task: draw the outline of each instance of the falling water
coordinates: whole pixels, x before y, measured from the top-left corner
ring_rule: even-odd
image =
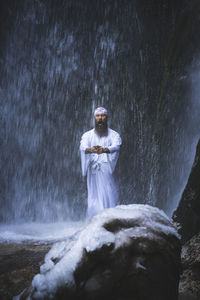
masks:
[[[85,217],[87,192],[86,183],[81,176],[79,150],[79,143],[82,133],[90,129],[93,125],[92,113],[97,105],[103,105],[110,110],[110,127],[121,134],[123,142],[117,169],[121,193],[121,203],[147,203],[158,206],[169,212],[175,207],[190,170],[199,126],[198,118],[195,112],[199,104],[194,105],[191,93],[191,59],[188,53],[179,53],[181,45],[175,41],[178,30],[176,26],[179,10],[175,5],[156,3],[149,6],[142,1],[84,1],[60,0],[56,1],[30,0],[24,1],[20,0],[15,3],[9,2],[1,8],[3,26],[1,30],[2,43],[0,49],[1,56],[0,65],[1,82],[0,86],[1,114],[0,140],[1,144],[0,195],[1,206],[0,217],[1,222],[50,222],[76,220]],[[193,60],[193,65],[197,67],[197,62]]]

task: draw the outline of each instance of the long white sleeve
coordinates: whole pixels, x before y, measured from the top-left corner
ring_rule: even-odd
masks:
[[[112,173],[113,173],[115,169],[117,161],[119,156],[119,152],[120,146],[122,142],[120,135],[116,132],[114,132],[114,134],[112,136],[112,143],[111,145],[107,147],[109,149],[110,153],[108,155],[108,159],[110,167],[111,174]]]
[[[114,135],[113,133],[112,140],[112,144],[106,148],[110,149],[109,150],[111,154],[112,153],[116,151],[119,151],[120,147],[120,146],[122,142],[120,135],[119,135],[116,131]]]
[[[81,161],[82,175],[85,176],[86,176],[88,167],[90,161],[90,157],[89,155],[85,153],[85,150],[90,147],[89,144],[89,137],[88,132],[87,132],[83,134],[81,140],[80,145]]]

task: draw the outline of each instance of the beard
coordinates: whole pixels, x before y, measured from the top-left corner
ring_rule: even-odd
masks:
[[[105,121],[96,121],[95,119],[95,129],[99,132],[106,132],[107,130],[107,120]]]

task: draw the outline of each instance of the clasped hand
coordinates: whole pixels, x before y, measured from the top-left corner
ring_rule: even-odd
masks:
[[[108,148],[104,148],[101,146],[97,145],[90,148],[87,148],[85,151],[86,154],[90,154],[92,153],[99,154],[106,153],[110,153],[109,149]]]
[[[94,146],[91,148],[91,152],[93,153],[100,154],[104,153],[104,148],[102,146],[96,145],[98,146]]]

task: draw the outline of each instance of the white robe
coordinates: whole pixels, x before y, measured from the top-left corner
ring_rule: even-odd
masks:
[[[82,175],[87,177],[88,201],[88,214],[89,218],[90,218],[105,208],[113,207],[117,205],[119,197],[118,188],[113,176],[113,172],[115,168],[118,158],[121,141],[120,135],[115,131],[109,128],[108,129],[108,134],[105,136],[100,136],[96,133],[95,129],[90,130],[84,133],[81,139],[80,145],[81,157]],[[97,145],[101,146],[104,148],[108,148],[111,153],[104,153],[99,155],[94,153],[90,154],[85,153],[86,148],[92,147]]]

